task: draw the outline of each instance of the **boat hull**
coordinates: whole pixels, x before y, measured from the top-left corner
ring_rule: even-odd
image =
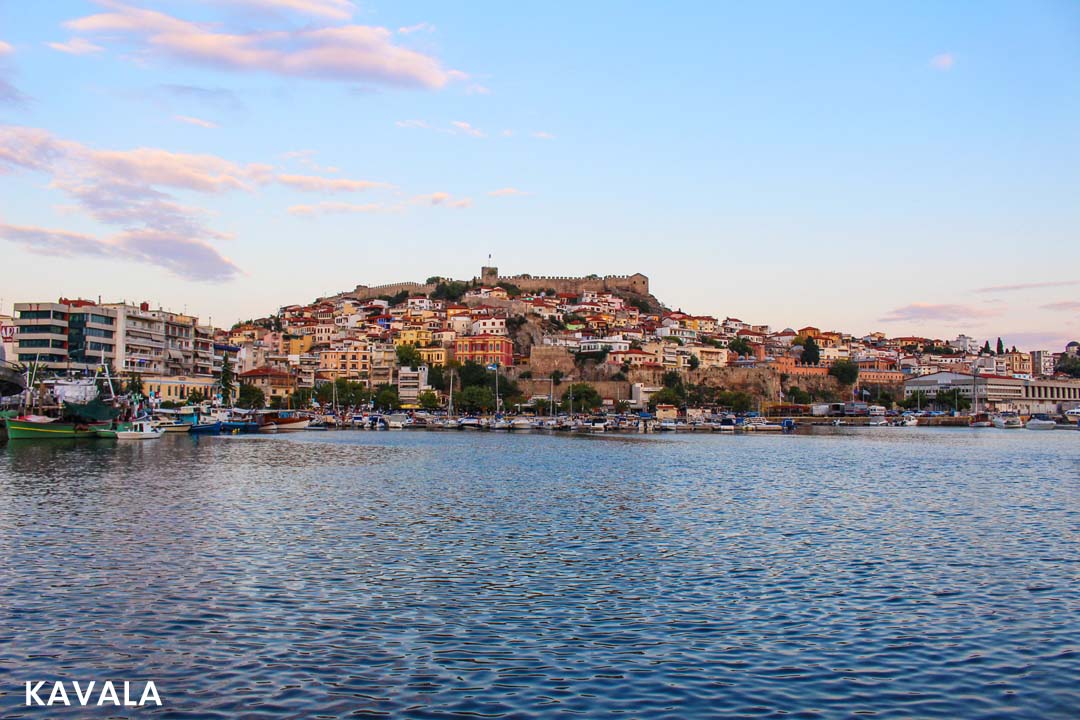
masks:
[[[99,426],[78,425],[71,423],[41,423],[12,419],[7,419],[6,424],[9,440],[93,438],[98,437],[97,429],[107,429],[107,424]]]
[[[221,433],[223,423],[219,422],[192,425],[189,431],[191,434],[210,435],[217,435]]]

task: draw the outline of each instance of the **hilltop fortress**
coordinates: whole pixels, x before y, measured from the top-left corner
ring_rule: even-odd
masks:
[[[480,275],[472,280],[474,284],[492,287],[501,284],[511,284],[524,291],[537,292],[553,289],[557,292],[579,294],[583,291],[612,292],[630,293],[644,296],[649,294],[649,278],[641,273],[629,275],[593,275],[582,277],[548,276],[536,276],[525,274],[510,276],[500,276],[497,267],[482,267]],[[401,282],[375,286],[358,285],[354,290],[344,295],[359,300],[365,300],[384,295],[394,295],[405,290],[411,294],[430,294],[437,286],[431,283]]]

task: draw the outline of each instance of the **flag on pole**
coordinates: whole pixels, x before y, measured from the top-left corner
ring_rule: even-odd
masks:
[[[491,363],[486,366],[486,369],[490,371],[496,371],[498,368],[498,363]]]

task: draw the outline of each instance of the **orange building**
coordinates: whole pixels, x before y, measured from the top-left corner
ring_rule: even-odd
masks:
[[[472,336],[460,337],[455,340],[455,358],[462,363],[470,361],[485,365],[493,363],[497,363],[502,366],[511,366],[513,362],[513,343],[507,336],[486,334]]]

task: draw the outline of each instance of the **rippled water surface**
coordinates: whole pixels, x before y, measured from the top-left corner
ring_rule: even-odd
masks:
[[[132,716],[239,717],[548,718],[849,717],[1060,718],[1080,716],[1080,432],[901,429],[843,430],[796,436],[573,437],[476,433],[310,433],[263,437],[168,437],[147,443],[64,441],[10,442],[0,448],[0,708],[6,716],[80,716],[22,707],[24,680],[154,679],[165,706],[130,711]]]

